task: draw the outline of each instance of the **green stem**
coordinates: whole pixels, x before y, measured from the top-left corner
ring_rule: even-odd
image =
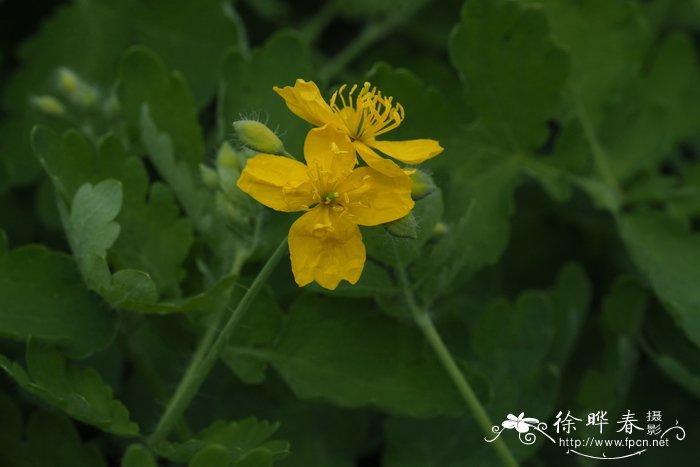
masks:
[[[153,445],[165,439],[184,413],[218,359],[227,343],[234,328],[253,302],[274,269],[287,250],[287,242],[286,237],[267,261],[219,333],[218,318],[209,328],[203,337],[185,373],[152,434],[149,439],[149,443]]]
[[[405,299],[415,321],[428,341],[443,367],[456,387],[478,424],[487,437],[493,435],[493,424],[471,386],[464,376],[436,328],[427,310],[418,305],[404,268],[400,265],[397,269],[398,276]],[[496,438],[491,444],[505,467],[517,467],[518,463],[502,439]]]
[[[301,31],[302,35],[309,45],[313,45],[317,41],[321,34],[330,23],[336,16],[338,9],[340,3],[336,0],[332,0],[326,2],[314,17],[306,23]]]
[[[417,2],[412,6],[392,13],[386,16],[384,20],[377,22],[368,24],[363,30],[358,37],[351,42],[337,55],[327,63],[325,67],[321,70],[320,75],[325,82],[332,80],[338,73],[375,43],[384,38],[414,14],[426,1]]]

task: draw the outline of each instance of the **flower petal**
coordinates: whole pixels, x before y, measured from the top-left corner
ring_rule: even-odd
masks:
[[[502,426],[507,429],[512,429],[516,427],[517,422],[512,420],[507,420],[502,422]]]
[[[369,146],[380,151],[385,154],[406,164],[413,165],[419,164],[440,154],[443,150],[438,141],[427,139],[415,139],[417,140],[395,141],[365,141]]]
[[[311,184],[307,168],[304,164],[286,157],[264,154],[260,154],[249,159],[237,182],[239,188],[261,203],[275,210],[287,212],[306,210],[313,202],[313,188]]]
[[[273,90],[279,94],[285,101],[289,109],[295,114],[315,126],[322,126],[331,122],[336,123],[337,119],[329,105],[323,98],[317,85],[313,82],[308,82],[302,79],[297,79],[294,86],[295,87],[287,86],[280,88],[274,85]]]
[[[341,132],[331,125],[327,125],[320,128],[312,129],[307,135],[304,145],[304,155],[312,178],[320,179],[330,185],[347,177],[352,171],[357,162],[354,148],[347,135]],[[323,188],[331,189],[331,185]]]
[[[366,254],[359,227],[340,215],[329,206],[319,205],[299,218],[291,227],[288,239],[293,274],[298,285],[303,286],[315,281],[323,287],[332,290],[344,279],[354,285],[359,279],[365,262]]]
[[[372,168],[390,177],[398,177],[405,176],[404,172],[397,164],[390,160],[380,156],[369,147],[357,139],[356,141],[353,141],[353,145],[363,160]]]
[[[529,432],[529,430],[530,426],[528,424],[520,422],[517,422],[515,426],[516,430],[520,433],[525,433]]]
[[[412,182],[409,176],[405,174],[401,177],[390,177],[369,167],[362,167],[357,169],[343,182],[336,187],[339,194],[339,202],[347,208],[350,219],[354,223],[367,226],[377,225],[393,221],[405,216],[411,211],[415,204],[411,196]]]

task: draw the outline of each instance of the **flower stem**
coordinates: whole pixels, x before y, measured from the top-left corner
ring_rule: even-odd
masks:
[[[319,38],[321,34],[336,16],[339,8],[339,2],[336,0],[332,0],[324,3],[320,10],[316,14],[313,18],[306,23],[301,31],[302,35],[309,45],[313,45]]]
[[[493,434],[492,429],[493,424],[471,386],[459,368],[455,360],[436,328],[427,310],[419,305],[416,300],[404,268],[399,265],[396,270],[405,300],[416,323],[426,338],[450,378],[485,435],[489,436]],[[491,443],[505,467],[517,467],[518,463],[503,440],[498,438]]]
[[[186,410],[202,384],[217,361],[237,323],[246,312],[255,299],[277,264],[287,251],[287,239],[285,238],[267,261],[245,294],[220,331],[218,325],[221,319],[217,319],[204,335],[186,371],[174,393],[149,440],[149,444],[153,445],[165,439]]]

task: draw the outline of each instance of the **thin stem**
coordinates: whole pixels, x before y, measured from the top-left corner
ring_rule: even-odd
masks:
[[[267,261],[219,333],[218,318],[206,332],[175,392],[170,400],[153,433],[148,442],[152,445],[164,440],[184,413],[218,359],[236,325],[251,305],[274,269],[287,250],[287,242],[286,237]]]
[[[384,38],[414,14],[426,1],[417,2],[412,6],[392,13],[386,16],[384,20],[368,24],[362,31],[359,36],[351,42],[337,55],[327,63],[320,73],[323,80],[327,82],[331,80],[344,68],[375,43]]]
[[[320,10],[316,13],[314,17],[306,23],[301,31],[302,35],[309,45],[313,45],[317,41],[321,34],[330,23],[336,16],[338,9],[340,3],[336,0],[331,0],[324,3]]]
[[[404,297],[415,321],[419,327],[454,384],[483,432],[488,436],[493,434],[492,430],[493,424],[483,406],[476,395],[471,386],[462,373],[452,355],[442,339],[426,309],[422,308],[417,302],[404,268],[399,265],[397,273]],[[511,467],[517,467],[518,463],[502,439],[498,438],[491,443],[504,466]]]

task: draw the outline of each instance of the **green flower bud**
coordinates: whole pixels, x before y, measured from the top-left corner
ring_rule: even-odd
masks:
[[[231,146],[228,142],[224,142],[220,148],[217,155],[217,165],[221,168],[231,168],[240,169],[240,163],[239,158],[235,150]]]
[[[429,195],[436,190],[436,186],[431,176],[420,170],[416,170],[410,176],[413,182],[411,195],[414,200],[419,200]]]
[[[58,73],[57,86],[59,91],[69,99],[74,104],[80,107],[87,108],[92,107],[97,101],[99,97],[98,91],[79,77],[75,72],[67,68],[59,68]]]
[[[438,239],[443,237],[449,233],[449,229],[448,225],[441,221],[437,222],[439,223],[436,223],[432,231],[431,235],[431,239]]]
[[[200,173],[205,185],[211,189],[217,189],[219,185],[219,177],[217,171],[201,163],[199,167],[200,169]]]
[[[33,96],[31,99],[31,103],[39,110],[44,113],[48,115],[55,116],[61,116],[65,115],[65,108],[59,100],[52,96],[46,95],[41,96]]]
[[[384,228],[393,236],[401,238],[417,239],[417,222],[413,214],[409,213],[407,216],[391,222],[383,224]]]
[[[260,153],[277,154],[283,154],[286,152],[283,144],[277,135],[264,124],[255,120],[240,120],[233,123],[234,128],[239,138],[244,145]]]

